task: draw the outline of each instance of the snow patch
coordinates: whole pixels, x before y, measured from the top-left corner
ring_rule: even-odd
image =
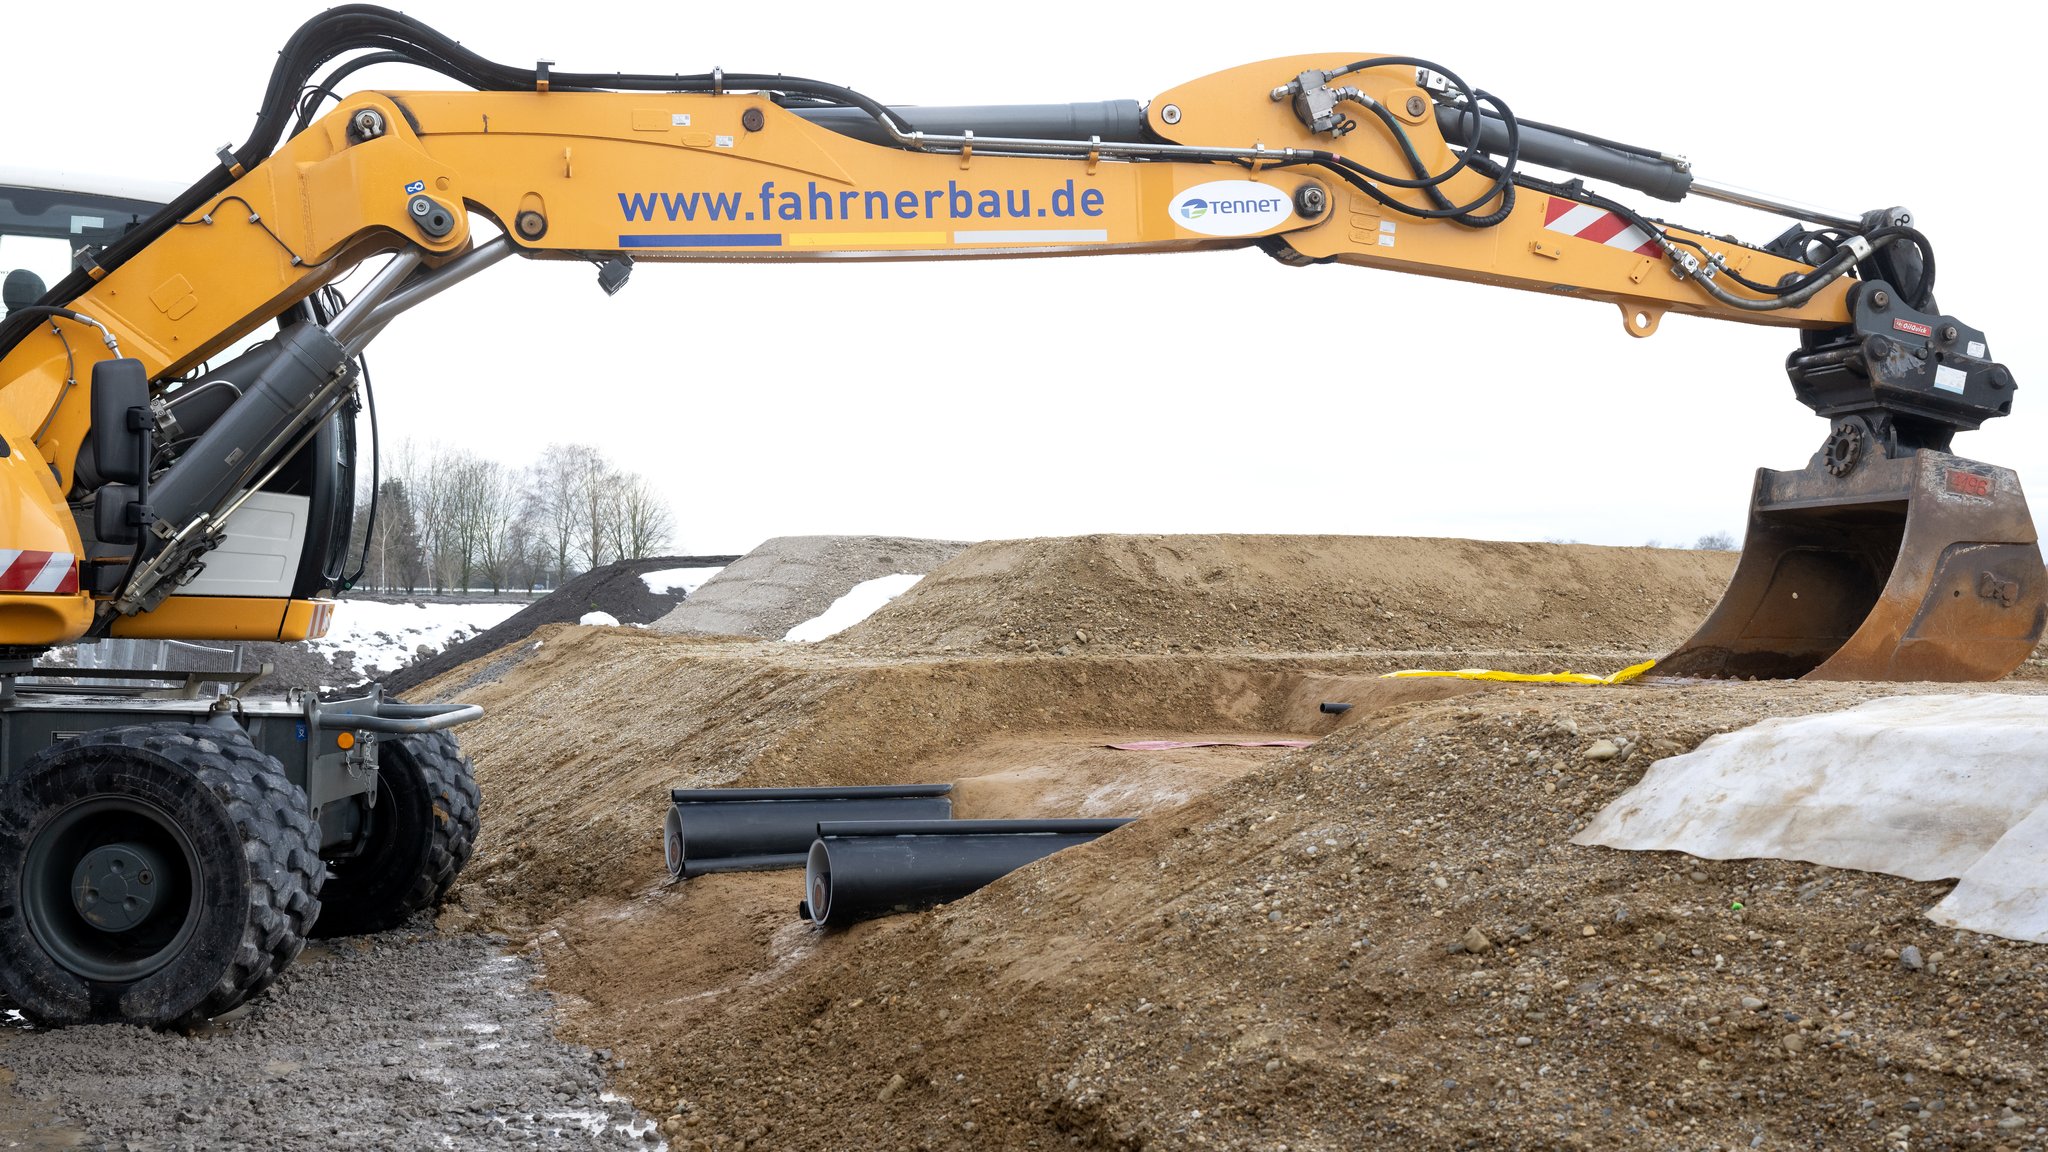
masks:
[[[595,610],[584,614],[579,619],[578,624],[589,626],[620,626],[620,621],[616,617],[609,613],[599,610]]]
[[[825,639],[859,623],[908,590],[923,578],[923,574],[905,574],[899,573],[861,582],[837,599],[820,615],[795,626],[783,638],[785,642],[814,642]]]
[[[641,578],[651,593],[658,595],[679,592],[686,597],[695,593],[697,589],[724,570],[722,566],[708,567],[685,567],[642,573]]]
[[[371,666],[388,673],[409,664],[422,644],[441,651],[498,625],[527,606],[523,603],[481,602],[392,604],[366,600],[349,600],[338,603],[327,636],[306,643],[312,651],[331,658],[343,651],[353,651],[355,667],[366,672]]]

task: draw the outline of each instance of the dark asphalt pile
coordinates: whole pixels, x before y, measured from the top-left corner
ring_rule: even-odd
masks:
[[[587,613],[601,610],[625,624],[647,624],[663,617],[685,599],[683,592],[652,593],[641,576],[645,573],[688,567],[716,567],[730,564],[739,557],[725,556],[672,556],[634,559],[603,566],[569,580],[560,588],[500,624],[429,659],[414,662],[382,679],[388,693],[403,693],[453,669],[523,639],[544,624],[574,623]]]

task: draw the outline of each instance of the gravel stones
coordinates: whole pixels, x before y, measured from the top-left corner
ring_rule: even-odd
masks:
[[[743,636],[779,640],[794,626],[822,614],[833,602],[861,582],[898,573],[928,574],[967,548],[967,543],[881,536],[806,536],[772,538],[727,566],[725,571],[699,588],[688,600],[652,623],[656,632]]]
[[[554,1040],[550,999],[534,989],[535,967],[478,936],[409,935],[403,931],[312,946],[263,997],[188,1036],[113,1025],[40,1032],[17,1026],[0,1030],[0,1062],[14,1073],[16,1099],[0,1106],[0,1126],[12,1133],[33,1123],[7,1123],[6,1108],[58,1121],[46,1139],[63,1134],[90,1148],[206,1149],[235,1147],[290,1148],[297,1152],[358,1152],[365,1148],[588,1149],[641,1147],[649,1123],[623,1101],[604,1098],[604,1064],[596,1054]]]

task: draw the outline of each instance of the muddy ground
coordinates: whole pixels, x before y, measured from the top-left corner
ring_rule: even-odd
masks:
[[[609,1055],[565,1044],[553,1037],[550,999],[534,986],[535,962],[507,948],[504,939],[478,934],[439,935],[424,921],[413,930],[313,944],[269,993],[190,1035],[110,1026],[43,1032],[16,1022],[0,1029],[0,1059],[13,1089],[0,1097],[0,1147],[144,1150],[299,1149],[315,1152],[453,1147],[471,1150],[644,1148],[651,1121],[605,1089]]]
[[[457,943],[498,932],[553,999],[555,1043],[609,1054],[600,1070],[674,1148],[2024,1148],[2048,1144],[2036,1079],[2048,1073],[2048,965],[2040,948],[1939,929],[1921,916],[1949,887],[1774,861],[1712,862],[1571,846],[1569,835],[1657,759],[1766,717],[1827,710],[1927,686],[1643,681],[1607,689],[1380,680],[1380,672],[1423,665],[1611,671],[1681,642],[1719,594],[1734,560],[1729,554],[1439,541],[1217,537],[1107,537],[974,546],[858,629],[812,646],[555,625],[421,688],[487,706],[465,738],[485,789],[484,838],[439,927]],[[1129,815],[1141,820],[942,909],[821,933],[797,922],[798,873],[715,875],[672,884],[661,864],[660,818],[670,786],[910,782],[955,781],[958,816]],[[1113,752],[1104,744],[1150,737],[1310,737],[1310,748]],[[2035,665],[1994,691],[2048,691]],[[61,1077],[105,1073],[74,1049]],[[427,1012],[422,1038],[451,1026]]]

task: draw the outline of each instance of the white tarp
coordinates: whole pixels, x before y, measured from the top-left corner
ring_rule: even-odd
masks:
[[[1675,850],[1710,859],[1775,858],[1887,873],[1917,880],[1962,878],[1957,888],[1928,914],[1936,921],[1966,930],[2048,943],[2048,816],[2035,815],[2048,799],[2048,696],[1978,694],[1888,698],[1837,713],[1773,720],[1709,739],[1693,752],[1656,762],[1639,783],[1598,814],[1573,842],[1631,850]]]

